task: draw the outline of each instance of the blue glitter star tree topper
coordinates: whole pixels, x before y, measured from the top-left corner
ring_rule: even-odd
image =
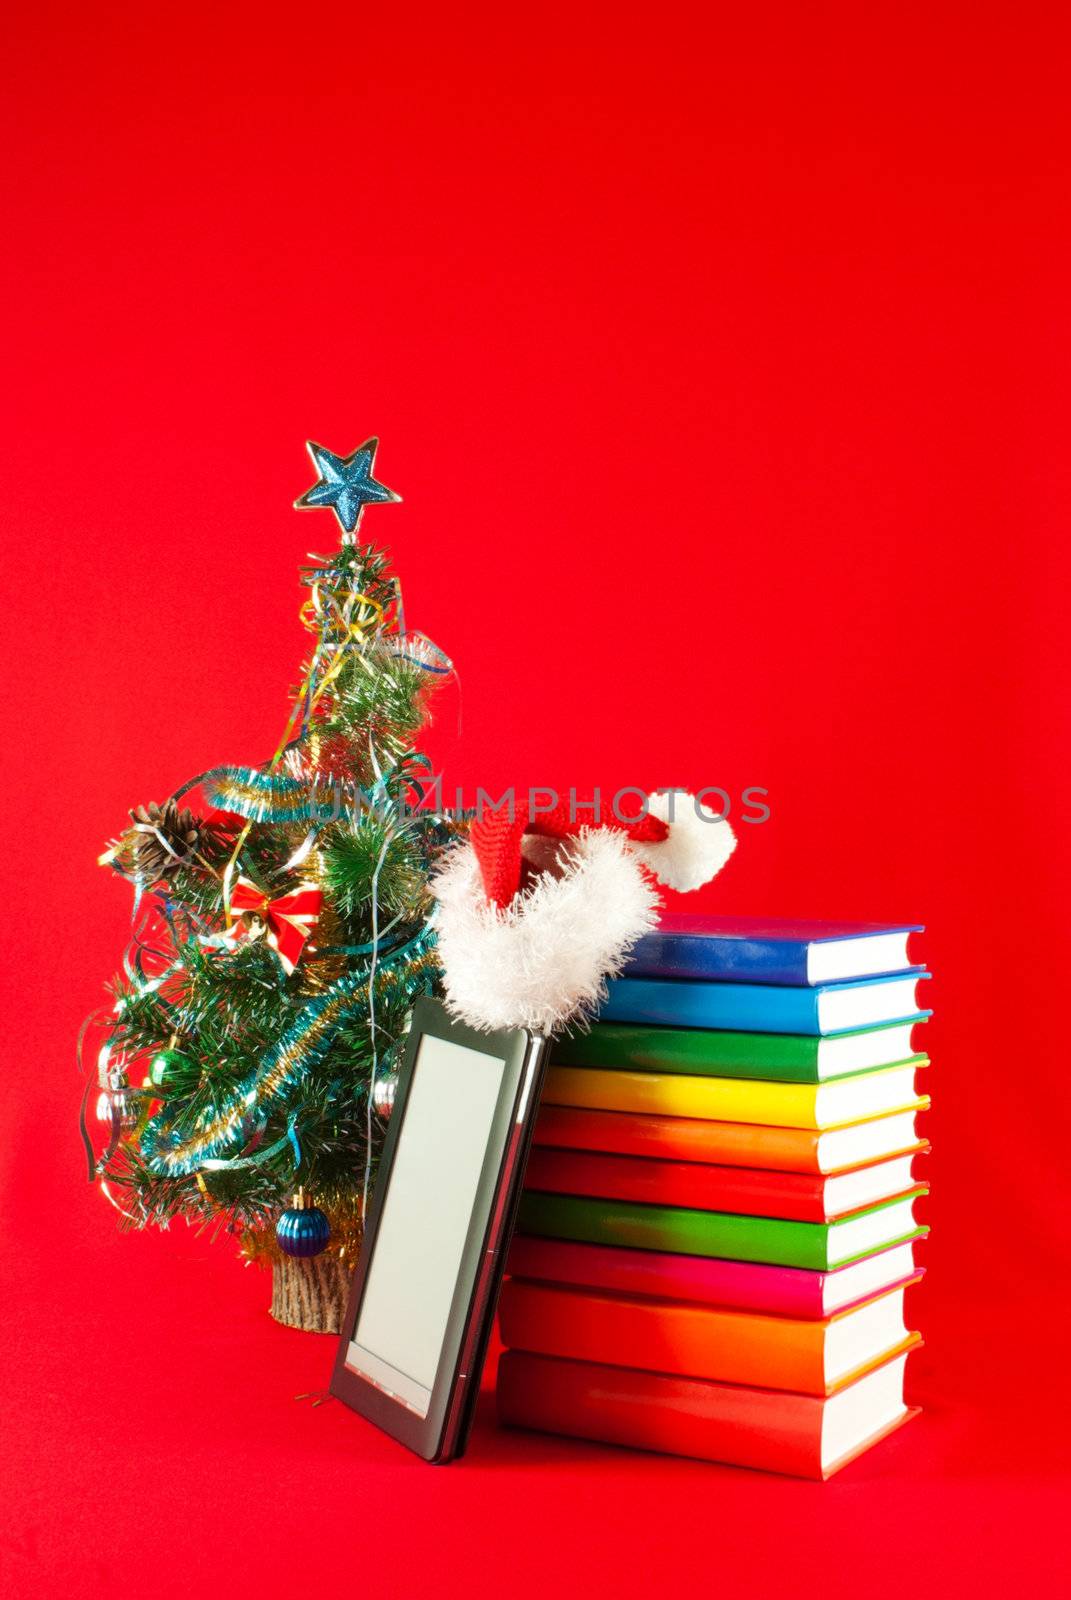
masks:
[[[348,456],[341,457],[312,441],[308,441],[306,446],[320,480],[293,503],[297,509],[329,507],[333,510],[346,536],[343,541],[352,543],[365,505],[398,502],[402,498],[373,477],[373,469],[379,439],[372,436]]]

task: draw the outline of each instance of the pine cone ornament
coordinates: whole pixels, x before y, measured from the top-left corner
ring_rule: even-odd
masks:
[[[175,800],[171,799],[161,805],[154,803],[134,808],[130,814],[136,838],[134,848],[137,873],[148,882],[157,881],[186,860],[197,850],[201,842],[201,824],[190,810],[180,808]]]

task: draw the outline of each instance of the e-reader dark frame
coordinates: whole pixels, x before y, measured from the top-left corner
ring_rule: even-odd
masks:
[[[388,1129],[340,1337],[329,1391],[428,1461],[443,1463],[463,1453],[470,1430],[507,1251],[517,1212],[545,1064],[547,1041],[523,1029],[485,1033],[453,1021],[439,1002],[425,997],[416,1002]],[[400,1400],[346,1364],[370,1267],[421,1045],[426,1036],[458,1044],[505,1063],[427,1413],[423,1418]]]

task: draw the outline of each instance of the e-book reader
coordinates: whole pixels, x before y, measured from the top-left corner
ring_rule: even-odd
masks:
[[[429,1461],[443,1463],[463,1453],[471,1423],[541,1090],[546,1041],[525,1030],[482,1032],[454,1022],[439,1002],[421,998],[415,1008],[334,1368],[330,1391]]]

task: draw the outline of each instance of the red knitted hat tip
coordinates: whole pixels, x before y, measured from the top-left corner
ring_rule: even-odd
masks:
[[[470,828],[470,840],[478,861],[485,894],[491,903],[500,907],[508,906],[519,889],[522,869],[521,842],[528,820],[519,814],[511,819],[507,810],[499,812],[484,812],[473,821]]]
[[[660,843],[669,836],[669,828],[665,821],[648,812],[633,821],[622,821],[614,815],[596,820],[590,806],[574,801],[569,804],[561,803],[550,811],[541,811],[533,818],[526,807],[506,807],[493,811],[483,811],[470,826],[470,839],[478,861],[485,893],[491,903],[500,907],[509,906],[520,887],[522,872],[521,842],[526,832],[562,839],[575,836],[583,828],[598,827],[620,832],[636,843]]]

